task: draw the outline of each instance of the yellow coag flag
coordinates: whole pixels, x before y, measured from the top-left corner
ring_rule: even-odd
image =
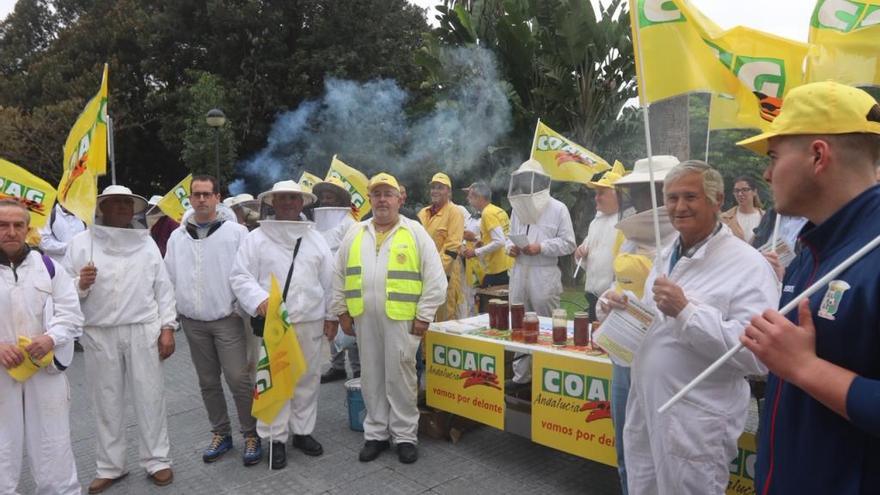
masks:
[[[594,153],[564,137],[538,120],[531,152],[531,157],[541,163],[545,171],[553,180],[584,183],[591,181],[594,174],[607,170],[611,167],[605,160]]]
[[[802,43],[741,26],[737,26],[720,34],[700,33],[705,35],[704,41],[715,53],[723,67],[736,77],[736,84],[732,92],[717,92],[713,94],[710,110],[710,129],[741,128],[765,129],[778,113],[785,95],[793,88],[803,84],[803,61],[807,54],[807,45]]]
[[[41,228],[51,216],[51,212],[55,202],[56,191],[49,183],[30,173],[25,169],[8,161],[0,159],[0,199],[15,199],[21,202],[28,208],[30,215],[30,228]]]
[[[71,129],[63,149],[63,173],[58,189],[58,201],[66,208],[89,225],[93,222],[97,191],[97,177],[106,174],[107,162],[107,131],[108,67],[105,63],[100,91],[89,101]]]
[[[329,169],[326,178],[336,177],[342,181],[351,195],[352,204],[357,208],[357,220],[362,219],[371,209],[368,199],[368,179],[365,174],[351,167],[340,160],[334,155]]]
[[[298,182],[302,189],[308,192],[312,192],[313,186],[317,183],[322,182],[322,179],[319,177],[304,170]]]
[[[810,44],[806,78],[807,82],[831,80],[850,85],[880,85],[880,0],[817,0],[811,19],[809,37]]]
[[[696,23],[704,23],[710,31],[720,33],[721,29],[697,11],[688,17],[678,6],[683,2],[670,0],[629,0],[629,7],[638,82],[640,104],[644,105],[674,96],[692,92],[732,92],[734,77],[717,63],[717,58],[709,46],[705,44]]]
[[[166,215],[177,222],[180,223],[186,210],[191,207],[190,200],[192,178],[192,174],[190,174],[176,185],[157,203],[157,207]]]
[[[263,336],[260,348],[260,356],[257,366],[252,407],[252,416],[266,423],[271,423],[286,402],[293,397],[295,386],[306,369],[305,360],[293,327],[288,321],[287,311],[283,304],[281,291],[277,280],[272,274],[271,278],[269,298]]]

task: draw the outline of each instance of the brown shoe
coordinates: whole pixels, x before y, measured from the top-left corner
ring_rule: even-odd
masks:
[[[97,494],[101,493],[110,487],[118,481],[124,478],[129,473],[125,473],[120,476],[114,479],[100,478],[95,478],[90,484],[88,488],[88,494]]]
[[[171,468],[166,468],[153,473],[150,477],[156,486],[165,486],[171,484],[173,480],[173,472]]]

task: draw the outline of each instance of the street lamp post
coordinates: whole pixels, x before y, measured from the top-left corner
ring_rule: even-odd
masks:
[[[210,127],[214,128],[215,140],[215,153],[216,175],[219,184],[221,180],[220,167],[220,161],[219,138],[220,128],[225,124],[226,120],[224,112],[217,108],[215,108],[208,111],[206,115],[206,122]]]

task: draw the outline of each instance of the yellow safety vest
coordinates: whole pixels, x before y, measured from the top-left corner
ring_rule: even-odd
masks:
[[[385,308],[387,316],[393,320],[413,320],[416,315],[418,302],[422,292],[422,284],[420,270],[420,260],[415,238],[409,230],[400,226],[392,237],[386,270],[386,297]],[[348,310],[351,316],[358,316],[364,313],[363,286],[363,271],[361,259],[361,247],[364,232],[363,228],[355,237],[350,248],[345,273],[344,293]]]

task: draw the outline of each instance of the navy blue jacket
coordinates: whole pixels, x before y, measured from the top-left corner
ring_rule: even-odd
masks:
[[[837,277],[849,285],[836,304],[827,289],[820,289],[809,299],[816,331],[817,356],[859,374],[847,393],[846,408],[849,421],[829,409],[798,388],[770,373],[759,435],[755,485],[757,495],[780,494],[880,494],[880,248],[876,248]],[[874,186],[851,201],[820,225],[807,224],[801,232],[802,251],[786,272],[780,306],[784,305],[854,252],[880,234],[880,186]],[[797,309],[785,316],[797,323]]]

